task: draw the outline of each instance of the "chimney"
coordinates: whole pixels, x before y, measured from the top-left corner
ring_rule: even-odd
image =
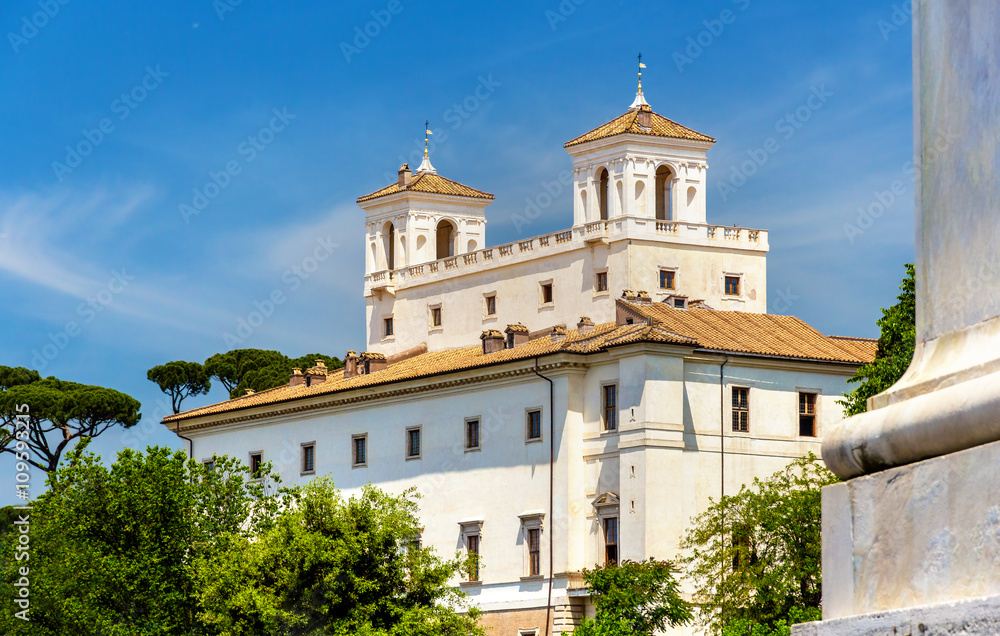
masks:
[[[551,334],[550,338],[552,342],[556,342],[561,341],[565,339],[567,334],[565,327],[560,325],[552,327]]]
[[[383,370],[387,367],[387,363],[386,358],[383,354],[375,352],[363,352],[360,357],[360,360],[364,367],[364,373],[368,374]]]
[[[401,188],[405,188],[410,186],[411,182],[411,171],[407,163],[403,163],[398,172],[398,186]]]
[[[246,388],[245,391],[245,396],[249,396],[255,394],[255,392],[254,390],[250,388]]]
[[[586,333],[590,332],[594,330],[594,324],[590,318],[585,316],[581,316],[580,320],[577,324],[577,329],[579,333]]]
[[[635,302],[637,297],[635,292],[629,289],[625,289],[622,293],[622,299],[628,302]]]
[[[302,372],[301,368],[293,368],[290,378],[289,386],[297,386],[305,384],[306,379]]]
[[[306,371],[306,385],[309,386],[320,383],[325,382],[327,378],[328,370],[323,360],[315,360],[316,365]]]
[[[641,290],[636,293],[636,302],[643,304],[650,304],[652,301],[650,295],[645,291]]]
[[[507,339],[506,348],[512,348],[526,344],[529,340],[529,331],[527,327],[520,323],[516,323],[512,324],[509,324],[505,330]]]
[[[652,111],[648,105],[642,105],[637,115],[637,122],[640,127],[648,129],[652,127]]]
[[[504,335],[498,330],[484,330],[480,336],[482,343],[482,352],[484,355],[503,350],[505,348]]]
[[[344,369],[344,377],[345,379],[353,377],[359,374],[358,363],[359,359],[356,351],[348,350],[344,359],[345,366]]]

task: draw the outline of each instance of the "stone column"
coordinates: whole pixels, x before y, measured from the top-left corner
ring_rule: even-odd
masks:
[[[917,190],[917,348],[912,364],[897,385],[870,400],[867,412],[844,421],[823,440],[823,460],[846,481],[823,490],[823,622],[796,627],[797,636],[855,634],[1000,634],[1000,247],[1000,4],[994,0],[913,0]]]

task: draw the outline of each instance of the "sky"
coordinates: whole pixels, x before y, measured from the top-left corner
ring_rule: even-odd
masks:
[[[844,0],[840,2],[707,0],[691,3],[554,0],[497,3],[388,0],[265,2],[258,0],[175,0],[169,3],[8,0],[0,5],[0,333],[0,365],[31,367],[46,376],[116,388],[142,401],[143,422],[130,431],[110,430],[92,447],[109,459],[120,448],[161,444],[181,448],[180,440],[158,423],[170,407],[145,371],[170,360],[202,361],[214,353],[240,347],[277,349],[293,357],[316,352],[339,356],[364,346],[363,215],[354,200],[391,182],[401,162],[419,163],[425,119],[433,131],[432,160],[440,174],[497,196],[487,210],[489,245],[570,227],[573,205],[566,191],[530,220],[524,211],[572,165],[561,144],[625,112],[635,95],[637,55],[642,52],[644,95],[656,112],[718,140],[709,153],[707,220],[769,230],[768,311],[798,316],[826,334],[876,337],[879,308],[891,304],[914,249],[911,27],[907,1]],[[248,333],[238,327],[277,290],[287,299]],[[185,408],[216,402],[227,397],[218,386],[209,395],[187,400]],[[313,272],[301,267],[318,248],[330,256]],[[0,474],[14,469],[9,455],[2,456]]]

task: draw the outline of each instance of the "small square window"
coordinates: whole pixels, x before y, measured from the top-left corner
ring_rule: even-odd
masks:
[[[421,430],[419,427],[407,429],[406,434],[407,448],[406,455],[407,459],[419,458],[421,455]]]
[[[388,317],[383,319],[383,337],[386,338],[394,336],[394,323],[392,317]]]
[[[249,465],[251,478],[256,479],[261,478],[261,470],[263,462],[263,454],[262,450],[257,452],[251,452],[249,455]]]
[[[431,308],[431,327],[442,327],[442,310],[440,306]]]
[[[496,313],[496,295],[490,295],[485,297],[485,314],[488,316],[494,316]]]
[[[803,392],[799,394],[799,436],[816,437],[815,422],[816,394]]]
[[[527,438],[529,441],[536,440],[540,440],[542,437],[541,410],[531,410],[527,412]]]
[[[740,296],[740,289],[741,277],[737,276],[725,276],[725,295]]]
[[[541,300],[542,304],[549,304],[553,303],[553,283],[545,283],[541,285]]]
[[[659,275],[659,288],[667,290],[674,290],[676,281],[676,272],[672,270],[660,270]]]
[[[607,272],[597,272],[596,277],[595,284],[596,292],[608,292],[608,276]]]
[[[674,298],[673,304],[675,308],[682,309],[686,308],[686,300],[683,298],[677,297],[679,298]]]
[[[617,385],[613,384],[603,385],[603,400],[604,430],[609,431],[617,430]]]
[[[749,388],[738,388],[734,387],[732,390],[732,426],[734,432],[749,432],[749,404],[748,400]]]
[[[470,419],[465,421],[465,450],[476,450],[480,448],[480,420],[478,419]]]
[[[356,435],[352,437],[352,462],[354,466],[363,466],[367,464],[367,435]]]
[[[302,444],[302,455],[301,474],[310,474],[315,472],[315,443],[313,442]]]

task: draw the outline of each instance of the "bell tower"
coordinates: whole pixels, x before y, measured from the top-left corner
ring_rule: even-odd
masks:
[[[641,80],[643,65],[640,54],[638,90],[632,103],[624,114],[563,145],[574,161],[574,226],[621,216],[644,217],[666,222],[706,223],[705,203],[707,190],[707,151],[716,142],[713,138],[681,125],[654,112],[644,97]]]

